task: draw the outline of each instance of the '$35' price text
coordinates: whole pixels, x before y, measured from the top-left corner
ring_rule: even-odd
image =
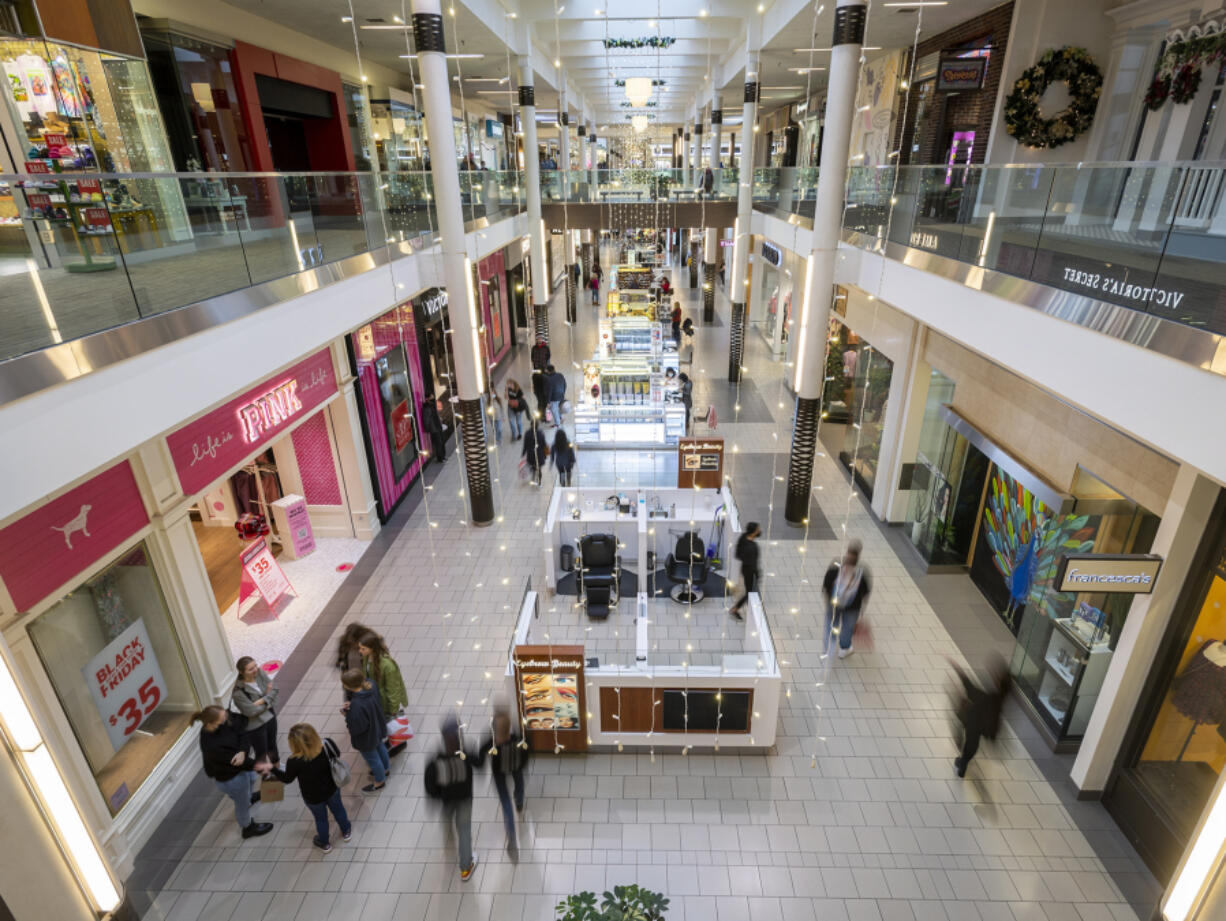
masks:
[[[129,735],[139,727],[143,720],[155,710],[161,699],[161,692],[154,677],[149,677],[139,688],[139,702],[135,697],[130,697],[121,704],[115,714],[109,717],[109,721],[112,726],[117,726],[120,719],[126,720],[124,735]]]

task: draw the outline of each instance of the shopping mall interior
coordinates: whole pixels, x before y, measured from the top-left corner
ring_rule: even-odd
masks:
[[[1226,13],[1221,0],[622,0],[0,0],[0,749],[1,921],[392,921],[1219,921],[1226,916],[1226,430],[1212,419],[1226,397]]]

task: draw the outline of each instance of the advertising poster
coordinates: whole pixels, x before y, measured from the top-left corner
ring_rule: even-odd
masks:
[[[375,362],[375,372],[379,387],[380,401],[391,455],[394,477],[398,480],[406,473],[416,454],[415,439],[415,420],[412,408],[412,389],[409,377],[406,352],[403,344],[397,344]]]
[[[109,644],[81,670],[114,749],[119,750],[167,696],[167,688],[142,618],[135,622]]]
[[[274,608],[279,600],[286,594],[292,591],[292,586],[273,556],[264,539],[260,538],[254,542],[240,554],[242,567],[268,606]]]

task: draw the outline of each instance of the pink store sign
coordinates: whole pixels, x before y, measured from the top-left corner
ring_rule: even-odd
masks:
[[[0,531],[0,576],[19,611],[25,611],[119,546],[148,523],[148,517],[130,463],[125,460],[46,504]]]
[[[184,495],[194,495],[227,473],[260,446],[269,442],[321,405],[337,391],[337,383],[329,350],[324,349],[169,435],[167,441]]]

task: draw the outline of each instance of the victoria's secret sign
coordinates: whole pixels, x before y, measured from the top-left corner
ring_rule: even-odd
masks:
[[[289,369],[169,435],[167,442],[184,494],[189,495],[199,492],[224,474],[250,454],[253,448],[270,440],[323,403],[336,392],[337,383],[329,350],[323,349]]]

